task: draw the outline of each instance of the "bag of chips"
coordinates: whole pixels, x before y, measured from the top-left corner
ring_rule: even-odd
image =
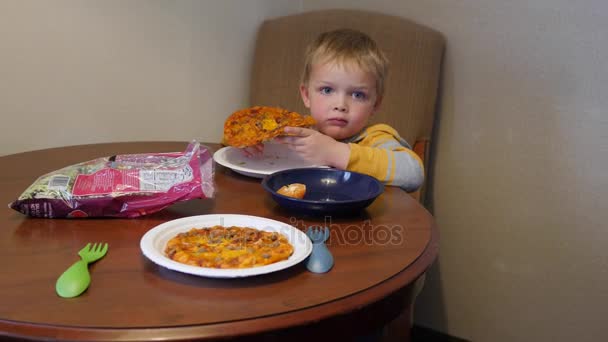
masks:
[[[199,198],[210,198],[214,196],[212,152],[195,141],[189,144],[184,152],[166,153],[129,154],[100,158],[69,166],[41,176],[30,186],[9,207],[29,216],[49,218],[118,217],[136,217],[156,212],[176,202]]]

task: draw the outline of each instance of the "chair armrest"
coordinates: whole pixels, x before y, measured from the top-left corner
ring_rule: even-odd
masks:
[[[412,150],[419,156],[422,161],[424,168],[425,180],[421,187],[417,190],[411,193],[409,193],[413,198],[422,203],[423,202],[426,188],[427,171],[428,163],[428,155],[429,151],[428,147],[430,142],[429,139],[418,139],[414,144]]]

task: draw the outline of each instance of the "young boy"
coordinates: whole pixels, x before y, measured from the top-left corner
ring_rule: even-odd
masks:
[[[341,29],[321,34],[307,49],[300,91],[303,102],[317,122],[317,130],[304,128],[286,127],[284,132],[289,135],[274,139],[283,144],[309,162],[371,175],[386,184],[398,186],[409,192],[414,191],[420,187],[424,178],[423,165],[420,159],[392,127],[385,124],[368,125],[369,119],[379,109],[384,92],[384,84],[388,69],[388,60],[370,37],[358,31],[347,29]]]

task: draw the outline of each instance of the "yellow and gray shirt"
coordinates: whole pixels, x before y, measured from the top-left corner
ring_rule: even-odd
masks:
[[[424,178],[423,163],[417,154],[411,150],[410,145],[391,127],[385,124],[377,124],[368,127],[349,139],[341,140],[350,145],[350,155],[347,170],[368,174],[388,185],[398,186],[408,192],[416,191],[422,185]]]

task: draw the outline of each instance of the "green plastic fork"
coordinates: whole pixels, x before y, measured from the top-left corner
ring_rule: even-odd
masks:
[[[59,296],[66,298],[76,297],[83,293],[88,287],[91,281],[90,274],[88,270],[88,264],[98,260],[105,256],[108,250],[108,243],[89,243],[77,253],[81,258],[81,259],[68,268],[57,280],[56,285],[56,291]]]

